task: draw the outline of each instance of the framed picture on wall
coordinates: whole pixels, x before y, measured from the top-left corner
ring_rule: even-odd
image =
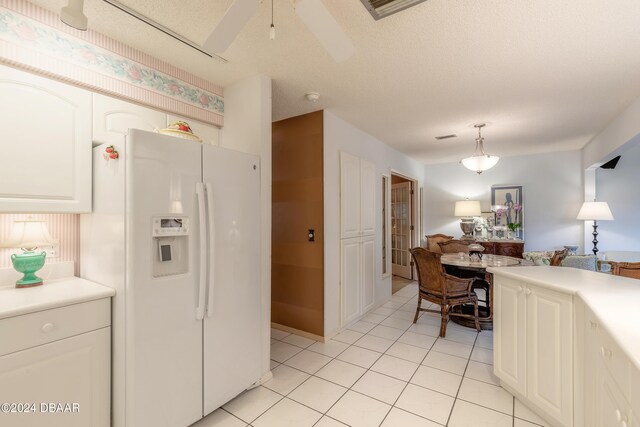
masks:
[[[509,227],[509,224],[514,224],[517,229],[516,236],[522,239],[524,238],[524,212],[523,189],[522,185],[494,185],[491,189],[491,206],[496,215],[496,226],[502,226]]]

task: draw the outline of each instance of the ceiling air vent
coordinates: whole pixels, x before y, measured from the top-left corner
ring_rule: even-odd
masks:
[[[458,136],[455,134],[450,134],[448,135],[436,136],[435,139],[438,140],[442,140],[452,138],[454,138]]]
[[[375,20],[381,19],[426,1],[427,0],[361,0],[361,1]]]

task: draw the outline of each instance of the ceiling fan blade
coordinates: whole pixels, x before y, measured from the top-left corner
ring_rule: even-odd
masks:
[[[324,48],[336,62],[341,62],[346,60],[353,55],[354,51],[353,43],[324,5],[321,0],[298,0],[296,4],[296,13],[314,35]]]
[[[235,0],[231,5],[221,20],[213,31],[203,44],[203,50],[208,52],[219,53],[225,52],[230,45],[257,10],[259,0]]]

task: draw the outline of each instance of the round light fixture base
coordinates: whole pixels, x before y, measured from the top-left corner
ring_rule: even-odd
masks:
[[[320,98],[320,94],[317,92],[309,92],[304,95],[306,100],[313,103],[318,102],[318,101]]]

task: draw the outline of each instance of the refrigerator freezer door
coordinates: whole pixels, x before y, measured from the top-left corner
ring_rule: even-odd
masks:
[[[202,417],[202,321],[196,319],[196,308],[198,303],[200,223],[195,194],[197,184],[201,182],[201,147],[198,143],[138,130],[131,130],[127,139],[126,198],[127,219],[126,358],[126,427],[169,427],[190,425]],[[153,277],[153,264],[157,265],[159,255],[157,238],[152,236],[152,220],[158,217],[189,217],[190,228],[188,235],[171,238],[189,240],[175,243],[172,258],[188,256],[188,273]],[[186,253],[175,254],[175,248],[186,248]]]
[[[209,145],[203,145],[203,177],[212,210],[209,216],[213,223],[208,226],[214,229],[213,250],[209,251],[210,257],[208,305],[204,323],[204,415],[208,414],[236,396],[261,378],[261,306],[260,273],[260,173],[258,157]]]

